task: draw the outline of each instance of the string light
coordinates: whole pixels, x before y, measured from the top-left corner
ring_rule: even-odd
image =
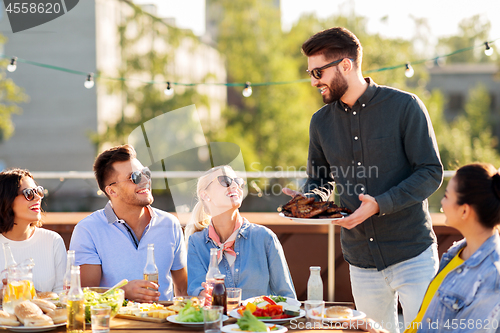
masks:
[[[88,74],[84,72],[61,67],[32,61],[15,57],[11,58],[4,55],[0,54],[0,58],[10,59],[10,64],[6,67],[9,72],[15,71],[17,67],[15,63],[19,62],[49,69],[60,71],[77,75],[84,75],[88,78],[85,82],[85,87],[89,89],[94,86],[94,78],[100,77],[100,79],[122,81],[136,81],[145,84],[164,84],[166,81],[158,81],[144,80],[136,78],[114,77],[104,77],[100,75],[94,76],[93,73]],[[491,45],[500,39],[500,38],[480,44],[456,50],[447,54],[438,55],[430,59],[416,60],[411,62],[415,65],[424,63],[429,67],[443,65],[444,59],[456,54],[473,50],[480,47],[485,48],[484,53],[489,56],[493,54],[494,50]],[[252,88],[250,82],[242,83],[193,83],[167,82],[167,88],[163,91],[168,97],[174,93],[172,86],[177,85],[189,87],[194,87],[200,85],[217,85],[229,87],[244,87],[242,92],[244,97],[248,97],[252,95]],[[373,69],[363,71],[363,75],[379,72],[398,69],[402,67],[406,67],[405,74],[406,77],[413,77],[414,71],[410,63],[406,63]],[[268,82],[261,82],[252,84],[255,86],[261,86],[280,85],[297,83],[310,82],[310,78],[304,78],[290,81]]]
[[[171,84],[170,82],[167,82],[167,86],[165,90],[164,89],[164,93],[166,96],[170,96],[174,94],[174,90],[172,89]]]
[[[17,57],[13,57],[10,62],[11,63],[7,66],[7,70],[10,72],[14,72],[17,68]]]
[[[489,44],[490,43],[486,42],[484,43],[485,47],[485,52],[484,50],[485,55],[490,56],[492,55],[494,50],[493,49]]]
[[[414,73],[414,69],[412,67],[408,62],[405,66],[406,66],[405,75],[408,79],[409,78],[413,77]]]
[[[90,89],[93,87],[94,87],[94,82],[93,75],[94,75],[93,73],[89,73],[87,76],[87,78],[84,84],[85,88]]]
[[[245,86],[242,92],[242,95],[245,97],[249,97],[251,96],[253,91],[252,90],[251,83],[247,81],[245,84]]]

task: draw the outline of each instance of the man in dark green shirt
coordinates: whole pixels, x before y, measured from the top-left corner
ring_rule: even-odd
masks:
[[[314,114],[311,120],[308,165],[308,178],[304,191],[323,201],[328,200],[335,185],[340,197],[340,205],[355,211],[351,216],[334,222],[341,226],[341,241],[344,258],[350,265],[351,283],[357,308],[381,324],[389,331],[397,332],[397,296],[403,306],[404,322],[411,322],[417,313],[428,284],[436,272],[438,262],[436,240],[428,209],[427,198],[438,189],[442,181],[443,170],[431,122],[425,106],[415,95],[388,87],[378,85],[369,78],[363,78],[361,70],[362,48],[356,36],[344,28],[332,28],[313,35],[303,44],[302,51],[308,58],[308,72],[313,86],[318,88],[326,105]],[[284,188],[284,194],[295,195],[294,191]]]

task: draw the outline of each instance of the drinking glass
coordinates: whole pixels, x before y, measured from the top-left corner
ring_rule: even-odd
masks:
[[[106,333],[110,331],[110,323],[111,307],[106,304],[99,304],[91,306],[91,315],[92,333]]]
[[[240,288],[228,288],[226,289],[227,295],[227,310],[228,312],[236,308],[240,305],[242,289]]]
[[[203,309],[204,325],[204,329],[205,333],[221,333],[223,318],[222,312],[224,308],[221,306],[212,306],[210,307],[204,307]]]
[[[324,316],[325,301],[320,300],[307,300],[304,304],[306,315],[306,326],[308,329],[315,328],[322,328],[322,324]]]

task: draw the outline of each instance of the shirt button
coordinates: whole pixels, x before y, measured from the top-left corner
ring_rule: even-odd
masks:
[[[361,162],[358,162],[357,165],[360,166],[361,164]]]
[[[363,190],[365,190],[362,186],[360,190],[363,192],[365,191]]]
[[[432,322],[431,318],[427,318],[426,321],[427,323],[431,323]]]
[[[348,111],[346,107],[345,109],[346,113]]]
[[[457,271],[458,275],[459,274],[462,272],[462,268],[458,268]]]
[[[355,111],[354,110],[353,115],[356,115],[358,113]]]
[[[236,252],[236,255],[239,255],[239,252]]]
[[[457,309],[459,308],[458,304],[456,303],[455,302],[452,306],[452,308],[456,310]]]
[[[240,271],[238,270],[240,269],[235,269],[236,272]]]
[[[368,239],[371,241],[369,242],[373,242],[373,238]]]
[[[358,140],[358,136],[356,136],[355,135],[354,140]]]
[[[365,107],[365,104],[362,104],[362,107]]]
[[[238,235],[238,238],[241,238],[241,235]]]

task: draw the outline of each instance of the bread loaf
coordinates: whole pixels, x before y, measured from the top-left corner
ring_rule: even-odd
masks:
[[[16,306],[14,310],[15,314],[19,320],[19,321],[25,325],[25,319],[31,316],[39,315],[43,314],[42,310],[35,304],[28,300],[20,303]]]
[[[20,323],[15,315],[5,312],[7,311],[0,310],[0,325],[13,326],[18,326],[22,323]]]
[[[24,326],[28,327],[32,327],[47,326],[54,325],[53,321],[49,316],[41,314],[42,315],[36,315],[28,316],[24,321]]]
[[[59,295],[57,293],[49,291],[45,291],[47,292],[37,292],[37,298],[44,299],[58,299],[59,297]]]
[[[34,300],[30,300],[39,307],[45,313],[46,313],[55,309],[56,309],[56,305],[49,301],[48,301],[45,299],[32,299]]]
[[[347,319],[353,317],[353,313],[352,309],[344,306],[334,306],[326,309],[326,317],[329,318],[333,318],[340,319],[338,318]]]
[[[67,321],[67,309],[61,308],[47,312],[47,316],[51,317],[54,323],[54,324],[58,324],[63,323]]]

